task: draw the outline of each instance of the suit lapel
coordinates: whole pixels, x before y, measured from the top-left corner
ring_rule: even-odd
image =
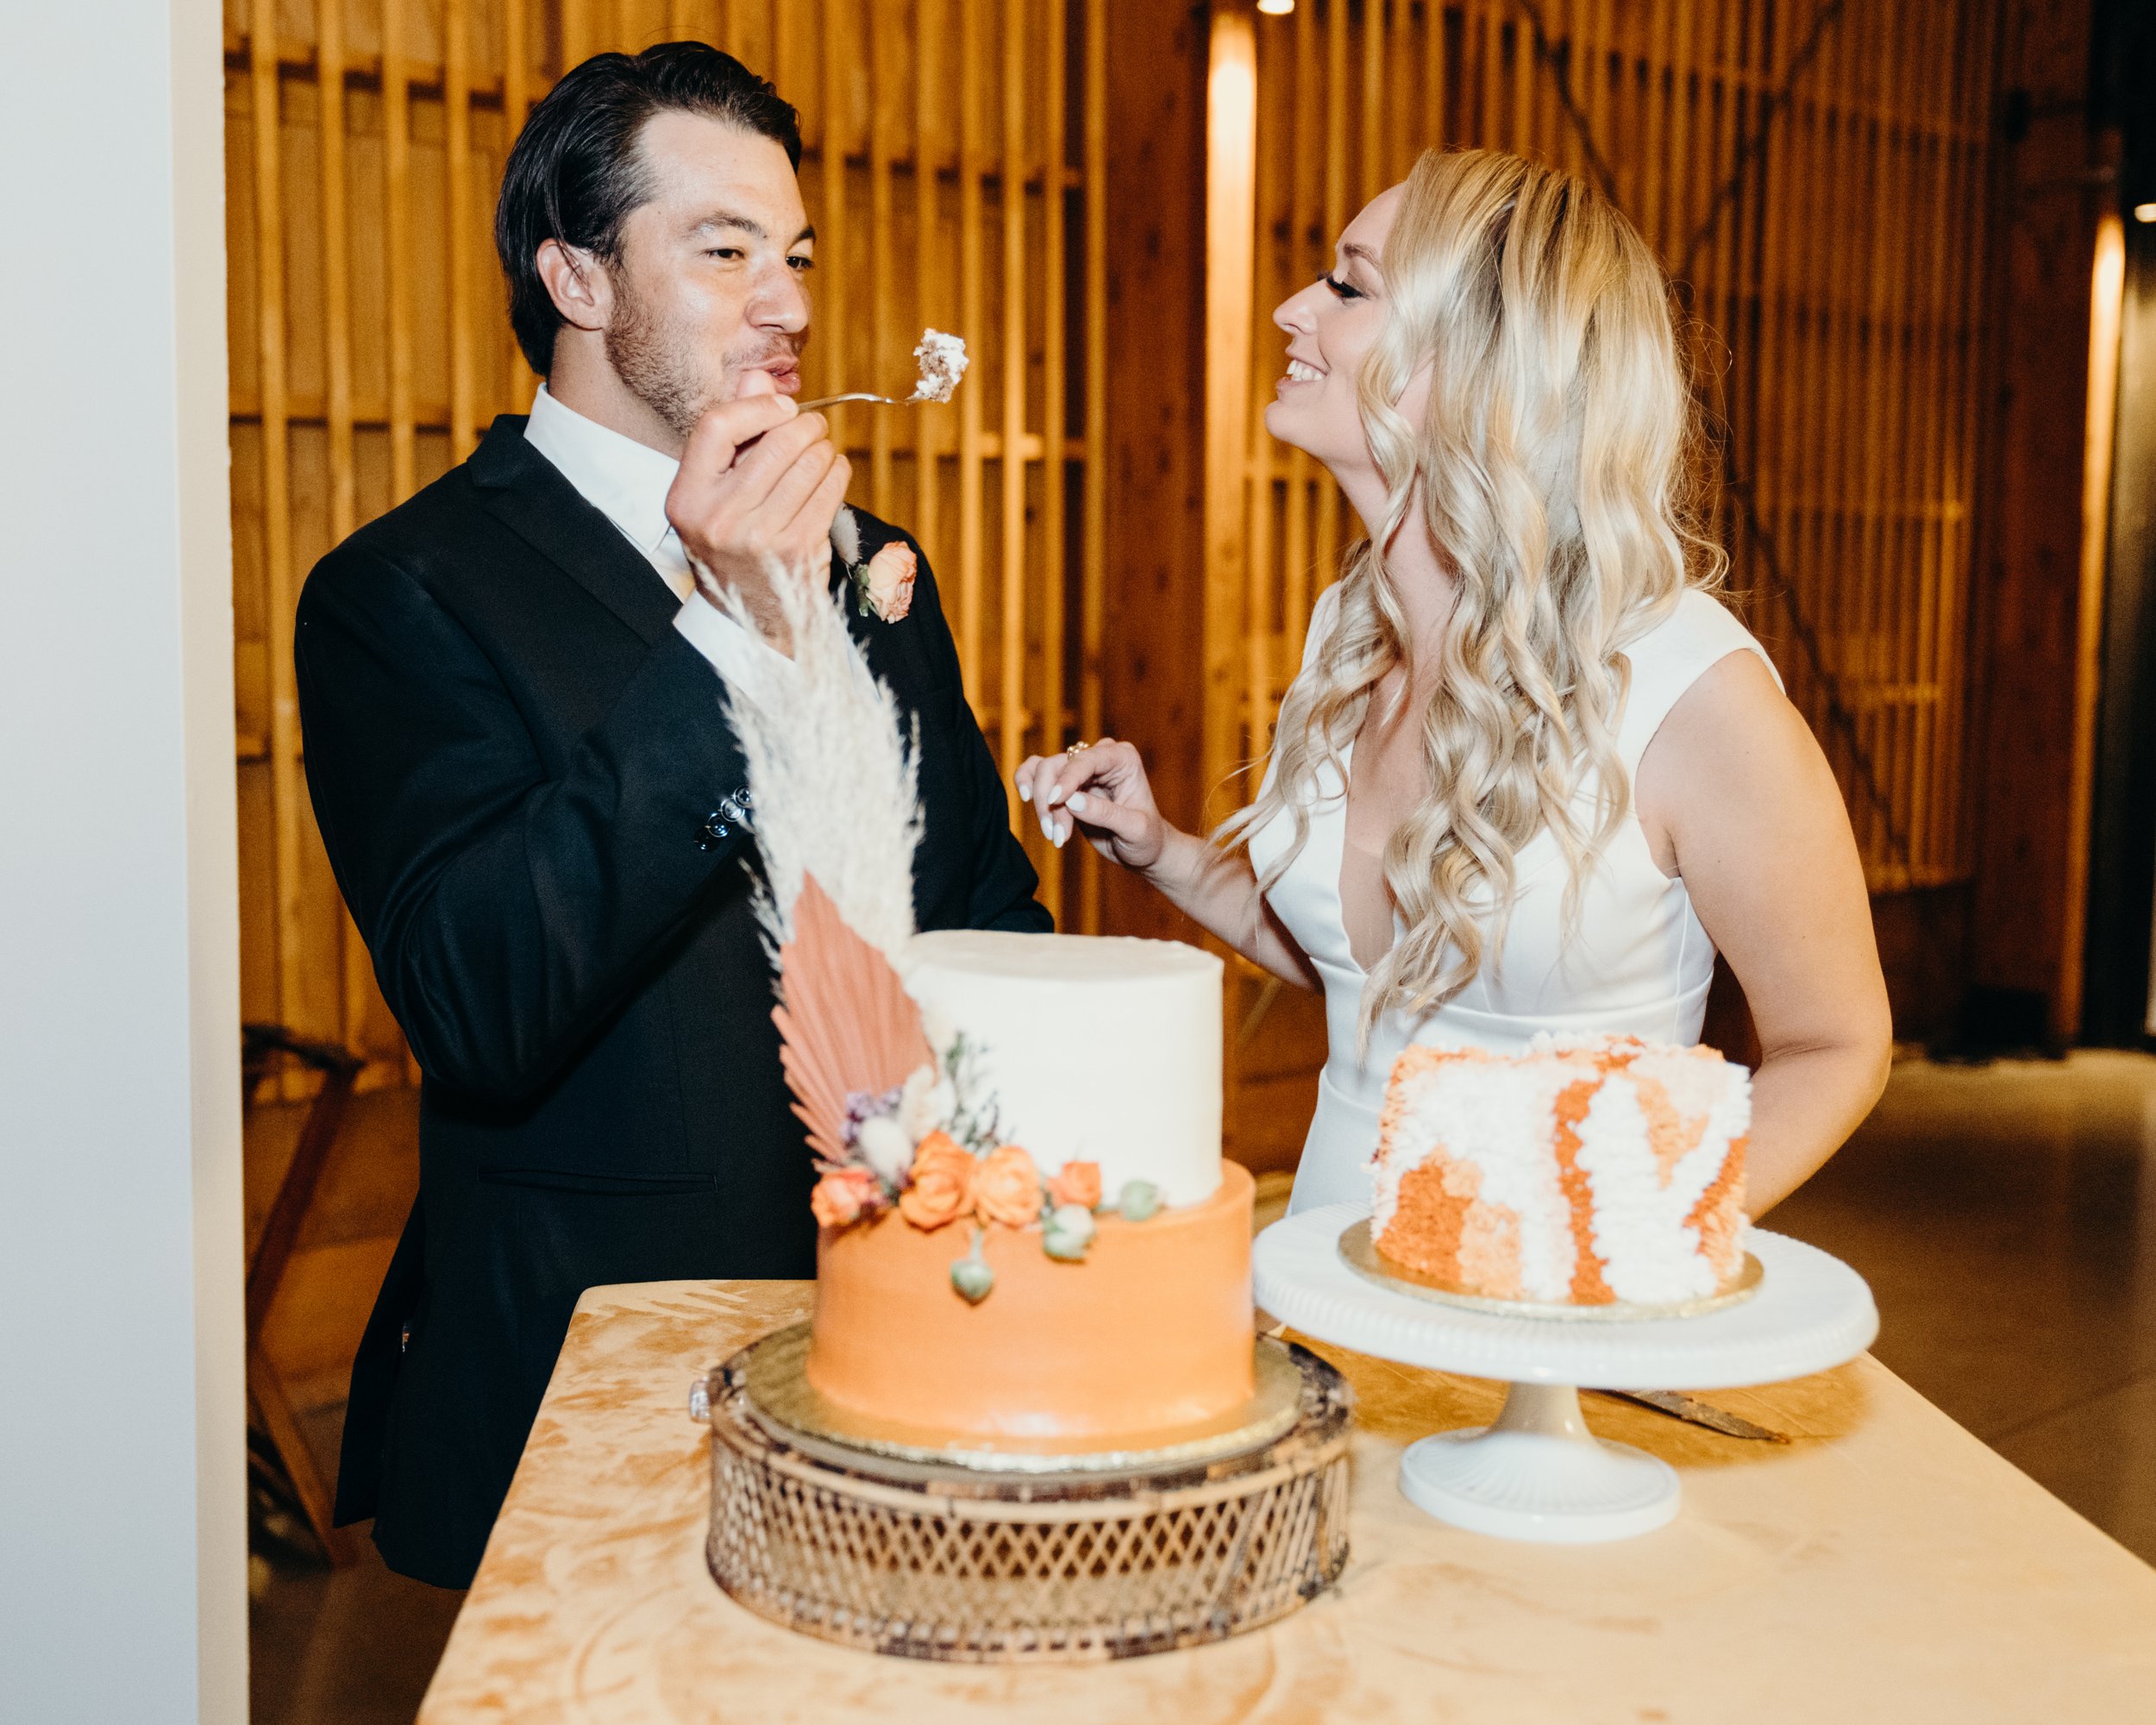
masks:
[[[599,510],[588,502],[555,467],[524,440],[523,416],[499,415],[467,466],[482,505],[596,599],[649,646],[662,640],[680,603],[652,566]]]

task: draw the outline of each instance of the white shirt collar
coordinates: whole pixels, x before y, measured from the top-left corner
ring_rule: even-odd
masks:
[[[586,499],[605,514],[648,559],[656,559],[672,529],[666,512],[666,499],[680,467],[678,461],[584,416],[560,403],[542,384],[535,396],[524,433],[526,441],[550,461]]]

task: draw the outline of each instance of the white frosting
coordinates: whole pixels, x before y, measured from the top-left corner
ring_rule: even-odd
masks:
[[[1524,1062],[1451,1062],[1400,1079],[1407,1103],[1404,1142],[1417,1147],[1418,1154],[1382,1158],[1376,1170],[1372,1231],[1380,1235],[1393,1218],[1401,1176],[1438,1150],[1480,1171],[1479,1199],[1513,1211],[1519,1218],[1521,1291],[1526,1298],[1554,1302],[1568,1299],[1577,1254],[1569,1211],[1552,1150],[1557,1098],[1582,1076],[1582,1070],[1568,1063],[1546,1058]]]
[[[1593,1197],[1593,1242],[1609,1289],[1622,1302],[1658,1304],[1712,1295],[1717,1276],[1689,1218],[1750,1126],[1750,1075],[1707,1050],[1646,1045],[1626,1069],[1602,1078],[1577,1126],[1579,1168],[1587,1175]],[[1597,1075],[1591,1056],[1622,1038],[1542,1037],[1525,1057],[1507,1060],[1451,1062],[1395,1076],[1393,1097],[1406,1107],[1397,1152],[1376,1162],[1372,1232],[1382,1234],[1395,1211],[1401,1176],[1438,1151],[1480,1171],[1479,1198],[1512,1210],[1520,1217],[1520,1291],[1529,1300],[1569,1300],[1577,1251],[1555,1150],[1557,1101],[1567,1087]],[[1697,1145],[1676,1163],[1664,1183],[1641,1093],[1642,1084],[1658,1085],[1682,1120],[1704,1122]]]
[[[968,354],[962,337],[929,328],[913,352],[919,371],[912,401],[943,403],[950,401],[968,366]]]
[[[1638,1303],[1666,1303],[1713,1295],[1717,1279],[1713,1267],[1701,1254],[1697,1232],[1685,1220],[1720,1170],[1728,1145],[1705,1140],[1677,1163],[1666,1186],[1663,1183],[1638,1085],[1625,1073],[1609,1076],[1591,1097],[1587,1115],[1579,1128],[1578,1164],[1589,1175],[1594,1196],[1593,1236],[1596,1254],[1604,1261],[1604,1279],[1618,1299]]]
[[[1044,1172],[1052,1174],[1069,1160],[1094,1161],[1100,1167],[1104,1201],[1111,1202],[1129,1180],[1151,1181],[1171,1206],[1196,1203],[1212,1195],[1220,1182],[1223,964],[1219,958],[1181,942],[943,930],[915,936],[905,947],[899,969],[925,1017],[954,1026],[981,1048],[979,1072],[999,1105],[1002,1137],[1025,1148]]]

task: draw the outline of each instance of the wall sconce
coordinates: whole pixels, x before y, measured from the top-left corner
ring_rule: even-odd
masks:
[[[2156,223],[2156,202],[2143,202],[2134,206],[2133,214],[2137,222],[2142,223]],[[1292,7],[1292,0],[1288,0],[1288,4]]]
[[[1295,0],[1257,0],[1257,9],[1260,14],[1275,16],[1284,16],[1293,14]],[[2156,219],[2155,215],[2142,219]]]

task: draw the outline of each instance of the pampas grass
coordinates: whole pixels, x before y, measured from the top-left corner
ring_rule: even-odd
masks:
[[[843,594],[775,567],[770,575],[793,637],[793,662],[771,664],[753,690],[726,687],[726,709],[747,762],[753,830],[765,869],[755,907],[773,962],[794,937],[794,909],[805,877],[812,874],[848,927],[893,960],[913,931],[912,864],[923,828],[918,794],[918,737],[903,728],[896,699],[874,675],[846,624]],[[761,633],[736,595],[728,594],[727,609],[754,636]]]

